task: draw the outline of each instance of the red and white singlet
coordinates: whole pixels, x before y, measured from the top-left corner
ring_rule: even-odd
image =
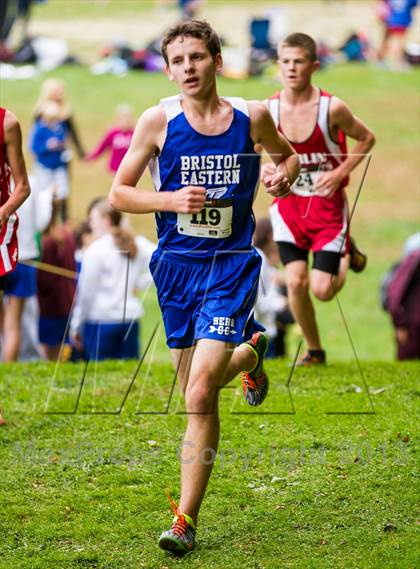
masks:
[[[322,173],[335,169],[345,158],[347,154],[345,135],[340,130],[338,143],[330,136],[328,116],[331,95],[320,90],[317,120],[313,132],[305,142],[289,141],[300,157],[301,172],[292,187],[292,193],[284,198],[276,198],[270,209],[274,240],[292,243],[303,249],[317,251],[345,252],[348,247],[348,215],[346,198],[343,190],[349,182],[347,177],[330,199],[315,194],[315,183]],[[280,122],[281,93],[277,93],[265,102],[279,131],[284,135]]]
[[[0,276],[12,271],[16,266],[18,259],[18,246],[17,237],[18,217],[17,213],[13,213],[9,218],[7,222],[0,231]],[[6,147],[4,139],[4,127],[5,109],[0,107],[0,208],[9,199],[11,192],[11,174],[9,165],[7,159]]]

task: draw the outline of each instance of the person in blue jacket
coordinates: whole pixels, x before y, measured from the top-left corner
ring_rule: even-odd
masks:
[[[407,69],[408,65],[405,58],[405,45],[407,32],[413,20],[413,13],[414,9],[418,4],[418,0],[382,0],[379,6],[379,17],[382,21],[384,27],[382,43],[378,53],[378,61],[384,63],[389,57],[391,69],[399,71]]]
[[[49,101],[43,106],[32,130],[30,146],[35,158],[34,174],[36,179],[37,187],[44,189],[48,187],[52,187],[57,205],[61,213],[62,220],[65,221],[66,204],[69,193],[69,178],[67,165],[69,158],[69,153],[66,147],[68,136],[68,129],[59,117],[60,109],[56,103]]]

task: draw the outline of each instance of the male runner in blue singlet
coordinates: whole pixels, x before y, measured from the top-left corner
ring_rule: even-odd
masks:
[[[162,49],[168,75],[180,88],[181,94],[161,101],[159,105],[146,110],[140,118],[130,147],[116,175],[110,194],[112,207],[131,213],[155,212],[159,243],[151,262],[167,338],[185,397],[188,423],[181,455],[181,496],[179,509],[173,504],[175,518],[171,529],[163,533],[159,542],[161,548],[181,554],[193,550],[198,513],[212,468],[219,439],[218,391],[241,371],[245,397],[251,405],[259,405],[267,395],[268,379],[261,364],[268,342],[252,316],[257,291],[261,259],[251,244],[254,225],[252,207],[259,181],[259,156],[253,148],[260,144],[271,156],[277,168],[264,182],[269,194],[280,197],[286,195],[299,172],[299,160],[290,145],[277,131],[270,115],[263,104],[236,98],[221,98],[216,93],[216,72],[223,67],[219,37],[206,22],[191,20],[176,25],[164,36]],[[156,191],[155,193],[136,188],[136,184],[149,164]]]

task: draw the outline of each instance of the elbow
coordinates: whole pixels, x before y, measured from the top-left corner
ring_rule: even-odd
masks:
[[[372,149],[376,142],[376,140],[375,136],[372,131],[369,131],[368,136],[367,134],[366,140],[367,152],[368,152]]]
[[[117,187],[112,186],[108,196],[108,201],[112,208],[117,210],[122,209],[122,204],[118,189],[118,187]]]
[[[30,185],[28,180],[26,180],[26,181],[22,183],[20,191],[22,198],[23,201],[27,199],[30,195],[31,194],[31,190]]]

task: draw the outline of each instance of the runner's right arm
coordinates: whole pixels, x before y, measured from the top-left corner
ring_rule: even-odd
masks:
[[[130,213],[148,213],[162,211],[181,213],[199,213],[204,206],[206,191],[204,187],[194,186],[187,186],[175,192],[152,192],[136,187],[137,182],[141,179],[151,159],[158,151],[164,140],[167,124],[164,112],[160,106],[156,106],[145,111],[138,121],[130,146],[115,176],[109,195],[110,204],[115,209]]]

